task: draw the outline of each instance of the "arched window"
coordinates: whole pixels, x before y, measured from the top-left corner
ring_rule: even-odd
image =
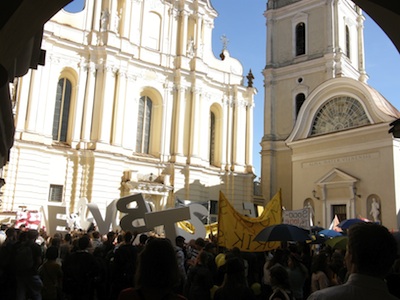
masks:
[[[70,108],[71,97],[72,91],[72,85],[70,81],[65,78],[61,78],[58,82],[56,95],[53,124],[52,136],[53,140],[61,142],[66,142],[67,140],[68,125]]]
[[[209,138],[210,138],[209,143],[209,161],[210,165],[214,165],[215,163],[215,115],[212,111],[210,114],[210,119]]]
[[[159,50],[160,49],[161,29],[161,16],[156,13],[152,12],[149,12],[147,16],[147,20],[145,26],[145,31],[144,38],[145,46],[155,50]]]
[[[302,22],[296,25],[295,35],[296,34],[295,39],[296,37],[296,56],[302,55],[305,54],[305,31],[305,23]]]
[[[149,153],[150,129],[151,121],[152,105],[152,101],[148,96],[144,96],[140,98],[139,103],[138,116],[137,127],[136,150],[137,153]]]
[[[302,93],[298,93],[300,94],[297,94],[295,99],[296,103],[296,116],[297,116],[301,108],[301,107],[305,100],[305,95]]]
[[[350,35],[348,26],[347,25],[345,29],[346,45],[346,55],[349,59],[350,57]]]
[[[370,123],[367,115],[359,101],[353,98],[345,96],[338,96],[340,97],[335,97],[327,102],[319,109],[314,118],[313,125],[311,131],[311,136],[328,133],[335,132],[362,126]]]

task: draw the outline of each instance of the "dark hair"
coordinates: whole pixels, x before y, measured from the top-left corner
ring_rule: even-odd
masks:
[[[133,235],[130,231],[126,231],[128,232],[125,232],[124,237],[124,241],[127,243],[131,243],[132,241]]]
[[[393,236],[386,227],[374,223],[366,222],[364,223],[358,223],[351,226],[348,232],[349,239],[348,244],[348,250],[351,255],[351,262],[355,264],[359,273],[382,278],[386,276],[390,270],[397,256],[397,244]]]
[[[198,247],[204,248],[205,246],[205,240],[202,238],[197,238],[195,241],[195,245],[200,246]]]
[[[316,273],[319,271],[326,273],[328,269],[328,254],[324,252],[320,252],[320,253],[314,256],[312,262],[311,267],[311,271],[312,273]]]
[[[148,239],[148,236],[145,234],[141,234],[139,237],[139,241],[141,244],[145,244]]]
[[[58,248],[55,246],[49,246],[51,247],[47,248],[45,256],[48,260],[56,260],[58,256]]]
[[[137,271],[136,272],[136,283],[138,288],[143,288],[168,291],[168,290],[172,290],[179,284],[179,271],[174,247],[172,245],[167,239],[157,238],[155,239],[149,239],[143,250],[139,255]]]
[[[284,289],[290,289],[289,276],[287,271],[282,265],[276,264],[269,270],[270,272],[270,278],[271,286],[274,287],[280,287]]]
[[[81,236],[78,240],[78,247],[80,250],[84,250],[88,248],[90,244],[90,240],[89,236],[85,235]]]

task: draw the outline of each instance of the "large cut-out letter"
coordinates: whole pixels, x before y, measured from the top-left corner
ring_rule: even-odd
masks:
[[[148,227],[151,228],[161,225],[164,225],[164,230],[165,236],[169,239],[174,243],[176,238],[175,223],[180,221],[190,219],[190,211],[189,207],[184,207],[182,208],[177,208],[165,210],[157,212],[147,213],[145,215],[145,220]]]
[[[127,231],[136,232],[140,233],[149,231],[145,224],[140,226],[135,226],[133,221],[139,221],[144,219],[145,214],[149,211],[148,207],[143,198],[142,194],[137,194],[135,195],[131,195],[118,199],[116,203],[116,206],[119,211],[126,214],[121,218],[120,225],[123,231]],[[128,205],[135,202],[136,204],[136,208],[129,208]],[[137,223],[141,224],[144,222],[139,222]]]
[[[110,230],[111,225],[115,222],[116,216],[116,207],[115,202],[117,201],[113,200],[107,207],[105,213],[105,217],[103,221],[103,219],[100,211],[97,204],[93,203],[91,203],[87,204],[88,208],[92,215],[97,226],[98,230],[102,235],[107,234]]]
[[[48,205],[48,228],[46,229],[49,236],[53,236],[55,232],[67,233],[66,226],[67,225],[66,218],[66,207],[64,206],[54,206]]]

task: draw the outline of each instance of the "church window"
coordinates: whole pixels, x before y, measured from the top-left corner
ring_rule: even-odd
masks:
[[[324,104],[315,115],[311,132],[311,136],[340,131],[365,125],[370,124],[370,122],[360,102],[355,99],[350,97],[343,96],[341,97],[335,97]]]
[[[350,35],[348,26],[346,26],[345,30],[346,30],[345,34],[346,40],[346,55],[349,59],[350,57]]]
[[[144,35],[145,42],[145,46],[146,46],[152,49],[159,50],[160,48],[161,23],[161,18],[157,13],[151,12],[150,12],[147,17],[148,18],[146,23],[145,30],[146,31]]]
[[[295,31],[296,47],[296,56],[297,56],[305,54],[305,31],[305,23],[302,22],[298,24],[297,23]]]
[[[144,153],[148,154],[149,152],[150,131],[152,107],[152,101],[148,96],[144,96],[140,98],[139,102],[138,115],[137,127],[136,150],[137,153]]]
[[[58,82],[57,87],[55,105],[53,123],[52,136],[53,140],[61,142],[66,142],[67,140],[68,127],[70,108],[72,90],[72,86],[71,82],[66,78],[61,78]]]
[[[209,149],[209,159],[210,165],[214,165],[215,163],[215,115],[212,111],[210,114],[210,124],[209,135],[210,139],[209,144],[210,148]]]
[[[305,95],[302,93],[300,93],[296,95],[296,100],[295,98],[296,104],[296,116],[297,116],[301,108],[301,107],[305,100]]]
[[[63,190],[63,185],[60,185],[50,184],[48,201],[55,202],[62,202]]]

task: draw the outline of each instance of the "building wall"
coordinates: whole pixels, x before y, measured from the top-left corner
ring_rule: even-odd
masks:
[[[380,208],[380,217],[379,221],[390,228],[398,229],[398,168],[395,160],[398,152],[396,140],[387,132],[389,123],[400,115],[394,107],[376,91],[366,84],[368,78],[365,71],[364,60],[363,25],[364,18],[361,10],[350,1],[326,1],[302,0],[303,1],[270,2],[265,15],[267,19],[267,62],[264,70],[265,86],[265,107],[264,136],[261,142],[262,148],[262,174],[261,179],[262,191],[265,199],[269,199],[278,189],[282,189],[283,206],[287,209],[301,209],[311,202],[314,212],[314,222],[318,225],[328,228],[334,216],[332,210],[334,205],[344,205],[345,212],[341,217],[351,218],[360,217],[372,219],[370,213],[371,203],[374,198],[379,200]],[[358,105],[358,113],[341,102],[326,119],[326,123],[336,127],[321,134],[312,133],[314,122],[319,118],[323,108],[334,98],[346,97]],[[296,55],[296,25],[305,23],[305,54]],[[296,95],[303,93],[305,98],[300,110],[296,113]],[[356,123],[358,115],[363,116],[367,122],[359,125],[345,125],[340,122]]]
[[[4,189],[2,210],[16,210],[22,205],[32,209],[40,209],[48,204],[50,184],[63,185],[62,204],[66,205],[71,213],[76,211],[79,200],[83,198],[98,204],[101,209],[115,199],[127,194],[141,192],[158,210],[173,206],[176,198],[202,202],[218,199],[221,189],[238,209],[244,202],[251,201],[253,193],[252,140],[253,112],[255,88],[244,86],[242,65],[224,49],[225,60],[217,59],[212,52],[211,38],[214,18],[217,14],[207,1],[182,1],[172,4],[167,1],[109,1],[87,0],[85,10],[77,13],[59,12],[45,26],[42,48],[46,50],[46,66],[31,71],[17,83],[16,140],[3,175],[7,183]],[[66,142],[56,142],[52,136],[57,84],[62,77],[68,79],[72,84]],[[148,97],[152,100],[149,151],[143,154],[136,151],[137,125],[140,115],[138,109],[140,97]],[[210,111],[216,116],[214,143],[214,161],[210,161]]]

